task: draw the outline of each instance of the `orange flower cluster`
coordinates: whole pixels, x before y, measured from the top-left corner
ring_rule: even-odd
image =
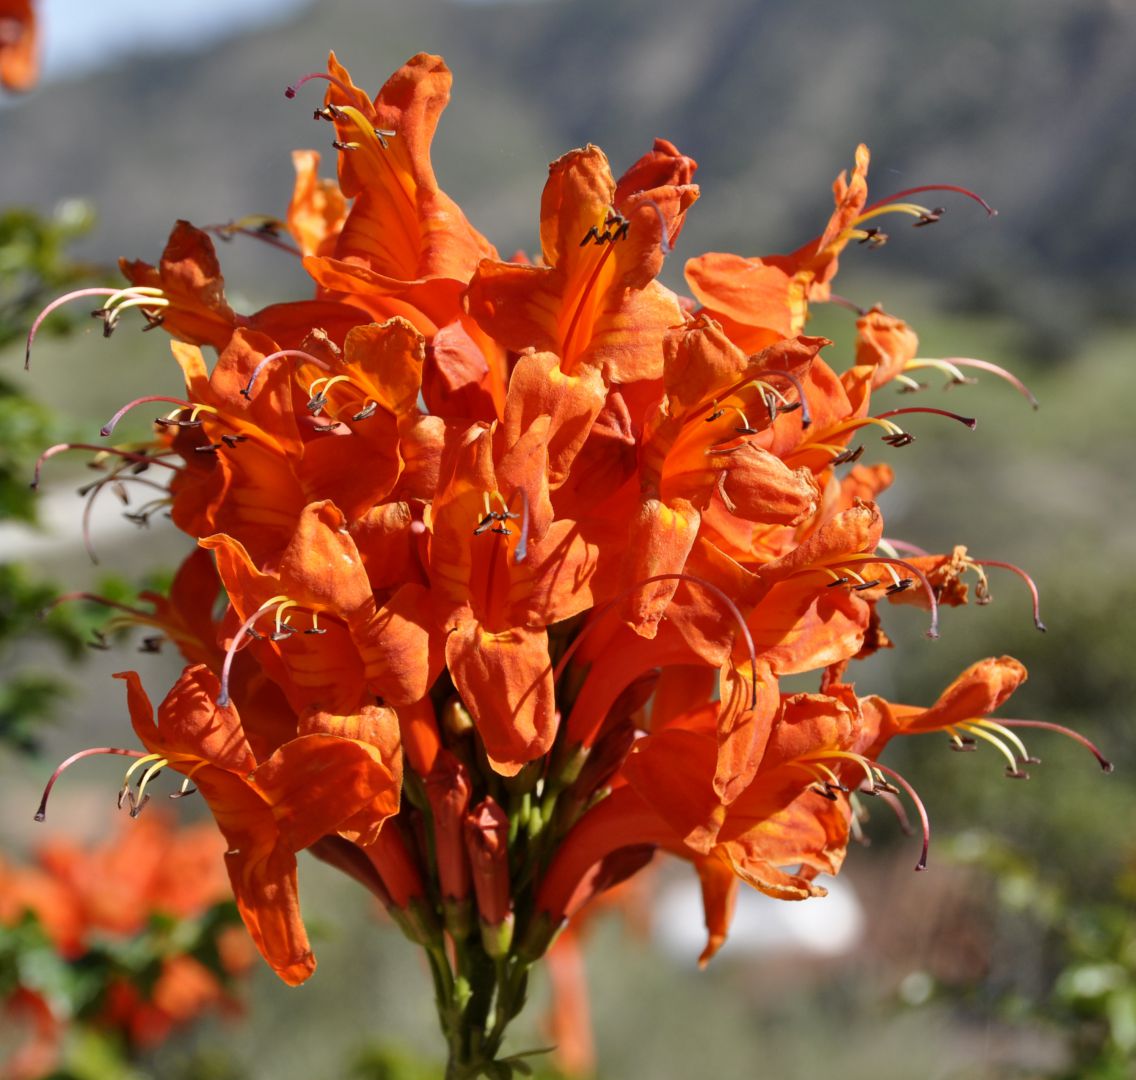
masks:
[[[87,985],[73,1002],[41,964],[28,963],[6,973],[4,1011],[24,1019],[32,1036],[0,1069],[5,1078],[42,1077],[55,1069],[68,1026],[78,1020],[121,1035],[129,1046],[140,1049],[162,1043],[173,1029],[188,1023],[208,1009],[237,1006],[217,974],[186,950],[190,939],[167,934],[164,945],[149,958],[153,966],[142,979],[131,979],[112,962],[104,964],[106,945],[138,938],[155,919],[196,920],[230,895],[220,857],[225,847],[213,828],[205,825],[173,831],[160,816],[149,816],[104,844],[89,848],[57,836],[37,851],[37,866],[25,867],[0,862],[0,927],[14,928],[30,913],[57,954],[66,962],[83,966],[88,983],[106,973],[95,995]],[[240,926],[221,927],[212,942],[227,976],[245,972],[254,956]]]
[[[266,959],[288,983],[302,982],[316,966],[297,907],[296,852],[310,848],[375,890],[430,953],[443,989],[479,970],[470,950],[497,960],[496,984],[442,1016],[448,1031],[472,1022],[488,1047],[523,1000],[523,973],[585,900],[636,870],[658,848],[692,863],[704,884],[710,956],[725,938],[738,880],[787,900],[822,894],[816,875],[837,873],[866,794],[892,800],[907,784],[876,760],[892,736],[942,730],[959,749],[992,742],[1018,775],[1027,755],[1012,721],[989,719],[1026,676],[1021,663],[1005,657],[975,663],[926,709],[856,695],[846,665],[890,644],[879,624],[881,603],[918,602],[937,620],[937,604],[966,602],[965,573],[985,589],[985,565],[961,548],[939,556],[886,540],[876,498],[893,480],[888,464],[857,465],[867,433],[896,448],[912,440],[896,419],[919,408],[872,412],[874,392],[930,365],[961,381],[984,361],[919,359],[914,332],[878,308],[858,313],[854,365],[838,374],[823,357],[830,341],[803,334],[811,304],[826,302],[846,245],[882,243],[876,219],[893,212],[926,226],[943,212],[905,200],[926,188],[868,204],[866,147],[834,185],[835,209],[818,237],[791,254],[751,259],[713,252],[686,261],[687,299],[657,280],[698,197],[694,161],[662,139],[617,179],[594,145],[553,161],[539,207],[540,254],[504,261],[437,184],[429,150],[452,80],[440,58],[419,54],[394,74],[373,101],[334,58],[316,75],[328,88],[315,117],[333,130],[338,180],[319,179],[315,151],[295,153],[296,189],[285,220],[244,219],[218,231],[252,234],[293,252],[316,284],[314,296],[243,315],[230,308],[210,234],[180,221],[158,265],[123,261],[128,288],[100,291],[108,334],[130,307],[170,332],[186,386],[185,398],[142,398],[115,414],[103,435],[134,405],[165,401],[152,442],[101,448],[106,483],[169,476],[157,501],[198,544],[166,597],[121,614],[171,637],[190,665],[155,712],[136,674],[126,674],[130,715],[146,754],[132,767],[129,797],[137,810],[155,773],[172,767],[207,800],[229,845],[225,860],[245,922]],[[819,672],[815,693],[781,692],[782,676]]]

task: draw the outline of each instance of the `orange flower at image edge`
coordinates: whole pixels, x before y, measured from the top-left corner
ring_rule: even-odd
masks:
[[[38,80],[39,68],[37,19],[32,0],[0,0],[0,86],[9,91],[18,92],[30,90]]]

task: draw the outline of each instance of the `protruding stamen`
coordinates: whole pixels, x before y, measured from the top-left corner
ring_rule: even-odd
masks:
[[[132,800],[131,817],[137,817],[149,798],[145,790],[151,780],[170,764],[169,759],[160,756],[145,772],[139,782],[137,790]]]
[[[1010,719],[998,718],[996,722],[1001,726],[1008,728],[1015,727],[1054,731],[1076,741],[1087,749],[1097,760],[1103,771],[1107,773],[1113,771],[1114,766],[1089,739],[1072,729],[1051,722],[1022,719]]]
[[[217,705],[222,708],[228,707],[230,703],[228,684],[233,660],[240,645],[256,621],[276,605],[286,601],[293,604],[286,595],[281,594],[266,601],[243,622],[235,634],[226,651],[221,673],[220,690],[217,699]]]
[[[149,298],[149,306],[156,307],[169,305],[161,289],[147,286],[134,286],[126,289],[119,289],[107,287],[94,287],[76,290],[54,300],[41,311],[34,321],[28,333],[26,343],[25,370],[30,369],[30,354],[37,333],[44,320],[58,308],[73,300],[93,296],[108,297],[104,311],[122,298],[141,301],[144,305]]]
[[[946,410],[924,406],[911,406],[895,409],[879,414],[874,418],[884,420],[894,416],[915,413],[929,413],[947,417],[956,420],[973,431],[976,427],[977,422],[975,418],[965,416]]]
[[[846,555],[832,560],[830,565],[822,564],[804,568],[801,572],[806,572],[811,569],[828,570],[834,565],[847,572],[849,563],[876,563],[888,566],[892,565],[903,568],[920,581],[928,598],[931,615],[931,624],[926,633],[927,638],[935,639],[939,638],[938,621],[938,604],[934,589],[926,574],[917,567],[907,561],[874,554],[862,553]],[[899,583],[899,589],[894,584],[888,591],[900,591],[907,587],[907,583]]]
[[[960,186],[948,184],[931,184],[918,186],[906,189],[878,201],[865,208],[864,213],[869,213],[893,202],[926,192],[935,192],[948,191],[963,195],[975,201],[985,209],[989,216],[996,216],[999,212],[977,194],[969,189]]]
[[[100,435],[106,437],[112,434],[119,421],[130,411],[140,405],[155,402],[166,402],[181,406],[178,411],[187,410],[192,410],[193,414],[192,420],[196,420],[196,414],[203,411],[216,415],[218,410],[214,407],[201,404],[196,404],[177,398],[161,395],[148,395],[133,400],[122,406],[100,430]]]
[[[180,471],[182,466],[163,460],[160,456],[85,443],[60,443],[50,447],[42,453],[36,462],[30,487],[34,490],[39,486],[42,468],[46,461],[62,452],[75,449],[91,451],[98,455],[111,454],[117,455],[125,461],[134,462],[144,467],[155,464],[164,466],[175,471]]]
[[[845,297],[831,292],[827,301],[851,311],[860,317],[864,317],[869,313],[869,309],[864,308]]]
[[[1040,618],[1039,606],[1040,602],[1039,593],[1036,584],[1028,573],[1016,565],[1000,561],[969,559],[968,561],[979,567],[995,567],[1007,570],[1015,574],[1025,582],[1030,591],[1033,605],[1033,619],[1035,627],[1040,631],[1045,632],[1047,628]]]
[[[760,374],[762,378],[769,376],[781,376],[791,382],[797,391],[801,412],[801,427],[806,430],[813,422],[802,382],[797,376],[783,369],[763,369]]]
[[[348,98],[352,98],[352,90],[342,81],[336,77],[326,72],[312,72],[301,77],[285,89],[285,96],[290,99],[294,99],[300,88],[310,81],[317,79],[322,79],[339,88]]]
[[[297,257],[303,253],[296,247],[280,239],[280,234],[288,228],[284,223],[276,219],[262,215],[250,215],[244,218],[226,223],[204,226],[202,231],[216,235],[220,238],[227,241],[238,235],[250,237]]]
[[[877,762],[873,762],[873,768],[887,775],[900,785],[915,805],[921,821],[923,833],[923,840],[921,856],[915,867],[915,871],[922,871],[927,869],[927,860],[931,833],[929,817],[921,799],[913,787],[904,777],[894,770]]]
[[[1008,775],[1020,772],[1018,762],[1013,753],[1003,741],[990,731],[986,730],[977,724],[970,722],[957,725],[970,734],[991,744],[1005,757],[1008,763]]]
[[[145,752],[112,747],[98,747],[83,750],[73,754],[56,767],[45,787],[35,817],[36,822],[41,822],[45,821],[47,803],[53,788],[58,778],[65,770],[78,761],[91,756],[104,754],[126,756],[141,758],[145,756]]]
[[[279,359],[286,358],[296,358],[312,363],[323,370],[328,371],[332,370],[330,366],[322,360],[305,351],[297,349],[284,349],[268,355],[256,365],[245,387],[239,391],[242,396],[249,398],[255,384],[263,369]]]
[[[950,375],[953,382],[958,383],[970,382],[960,369],[968,367],[989,372],[1009,383],[1028,401],[1036,411],[1039,407],[1039,402],[1030,389],[1010,371],[988,361],[965,357],[950,357],[939,359],[929,359],[917,358],[910,361],[904,367],[904,371],[931,368],[941,370]]]

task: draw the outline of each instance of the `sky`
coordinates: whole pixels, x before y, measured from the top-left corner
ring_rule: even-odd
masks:
[[[96,4],[82,0],[40,0],[41,38],[43,45],[43,81],[54,81],[64,76],[74,77],[114,63],[129,55],[150,51],[191,50],[254,27],[287,20],[313,0],[102,0]]]

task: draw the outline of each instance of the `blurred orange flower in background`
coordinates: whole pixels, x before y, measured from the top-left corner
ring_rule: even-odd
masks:
[[[39,53],[37,19],[32,0],[0,0],[0,87],[13,92],[29,91],[36,83],[39,73]]]

